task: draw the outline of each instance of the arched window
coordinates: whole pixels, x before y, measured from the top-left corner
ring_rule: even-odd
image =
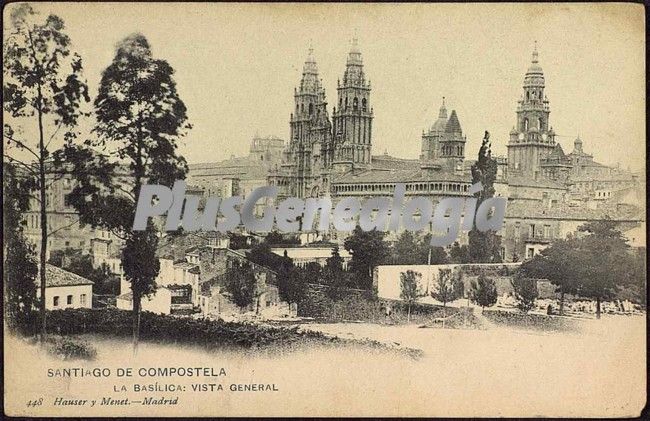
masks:
[[[543,126],[543,118],[539,117],[541,118],[538,118],[538,127],[540,130],[540,131],[544,129]]]
[[[530,93],[528,90],[526,93],[526,99],[529,100],[530,100]]]
[[[523,123],[524,127],[523,127],[526,132],[529,130],[529,122],[527,118],[525,118]]]
[[[301,104],[300,107],[300,111],[303,112],[304,112],[304,104]]]
[[[311,102],[309,105],[309,113],[310,115],[313,114],[313,105]]]
[[[346,97],[345,100],[345,109],[349,108],[348,107],[348,97]]]
[[[353,100],[353,109],[356,110],[358,109],[358,99],[356,96]]]
[[[342,96],[339,100],[339,108],[341,108],[343,103],[343,99]]]
[[[364,99],[362,99],[362,109],[364,112],[367,111],[367,101],[364,97]]]

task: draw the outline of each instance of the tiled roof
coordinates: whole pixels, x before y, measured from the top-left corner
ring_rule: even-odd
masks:
[[[394,157],[390,155],[387,154],[383,155],[372,156],[372,168],[375,169],[389,170],[400,169],[411,169],[415,166],[419,166],[420,162],[418,159],[410,159]]]
[[[58,267],[47,263],[45,272],[46,278],[46,287],[61,287],[66,286],[89,285],[93,285],[93,282],[83,277]],[[40,285],[40,276],[35,281],[38,287]]]
[[[452,110],[451,114],[445,128],[445,132],[448,133],[461,133],[462,131],[457,115],[455,110]]]
[[[507,180],[507,185],[526,187],[538,187],[545,188],[566,189],[566,186],[563,184],[554,180],[541,176],[536,179],[530,177],[514,175],[508,175]]]

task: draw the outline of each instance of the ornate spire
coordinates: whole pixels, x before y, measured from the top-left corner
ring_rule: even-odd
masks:
[[[310,44],[307,57],[304,64],[303,69],[302,78],[300,84],[300,92],[308,91],[314,93],[319,93],[321,86],[320,81],[318,77],[318,69],[316,61],[313,54],[313,48],[310,41]]]
[[[343,86],[358,86],[356,87],[366,86],[365,75],[364,76],[362,56],[358,44],[357,38],[356,37],[352,39],[351,48],[349,52],[346,64],[346,69],[344,73],[343,82]]]
[[[443,95],[442,100],[442,104],[439,110],[439,119],[443,119],[442,118],[446,119],[447,117],[447,109],[445,103],[445,98]]]

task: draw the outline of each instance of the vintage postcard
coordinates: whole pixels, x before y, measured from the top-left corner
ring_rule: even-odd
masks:
[[[13,2],[3,8],[3,168],[4,415],[34,417],[250,416],[337,417],[637,417],[646,407],[646,181],[645,10],[642,5],[618,3],[431,4],[64,2]]]

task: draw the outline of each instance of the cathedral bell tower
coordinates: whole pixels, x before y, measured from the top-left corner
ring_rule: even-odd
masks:
[[[333,111],[333,141],[335,145],[334,164],[338,167],[343,167],[347,169],[366,168],[371,165],[371,144],[373,111],[370,105],[370,97],[371,85],[365,78],[361,53],[355,38],[348,56],[345,70],[342,82],[338,80],[338,102]]]
[[[544,93],[545,81],[542,69],[538,61],[538,53],[536,45],[532,55],[532,62],[525,75],[523,86],[523,95],[518,104],[517,111],[517,123],[510,133],[510,137],[508,145],[508,171],[512,174],[516,174],[535,178],[541,173],[540,164],[541,160],[546,157],[553,151],[555,143],[555,134],[549,124],[550,109],[548,100]]]
[[[293,179],[293,186],[291,194],[301,197],[309,197],[320,179],[320,175],[322,144],[328,142],[330,137],[331,124],[327,115],[325,93],[318,75],[318,69],[313,54],[313,49],[310,47],[308,56],[305,62],[299,87],[294,90],[295,109],[290,118],[290,138],[288,150],[285,160],[289,163],[288,167]]]

